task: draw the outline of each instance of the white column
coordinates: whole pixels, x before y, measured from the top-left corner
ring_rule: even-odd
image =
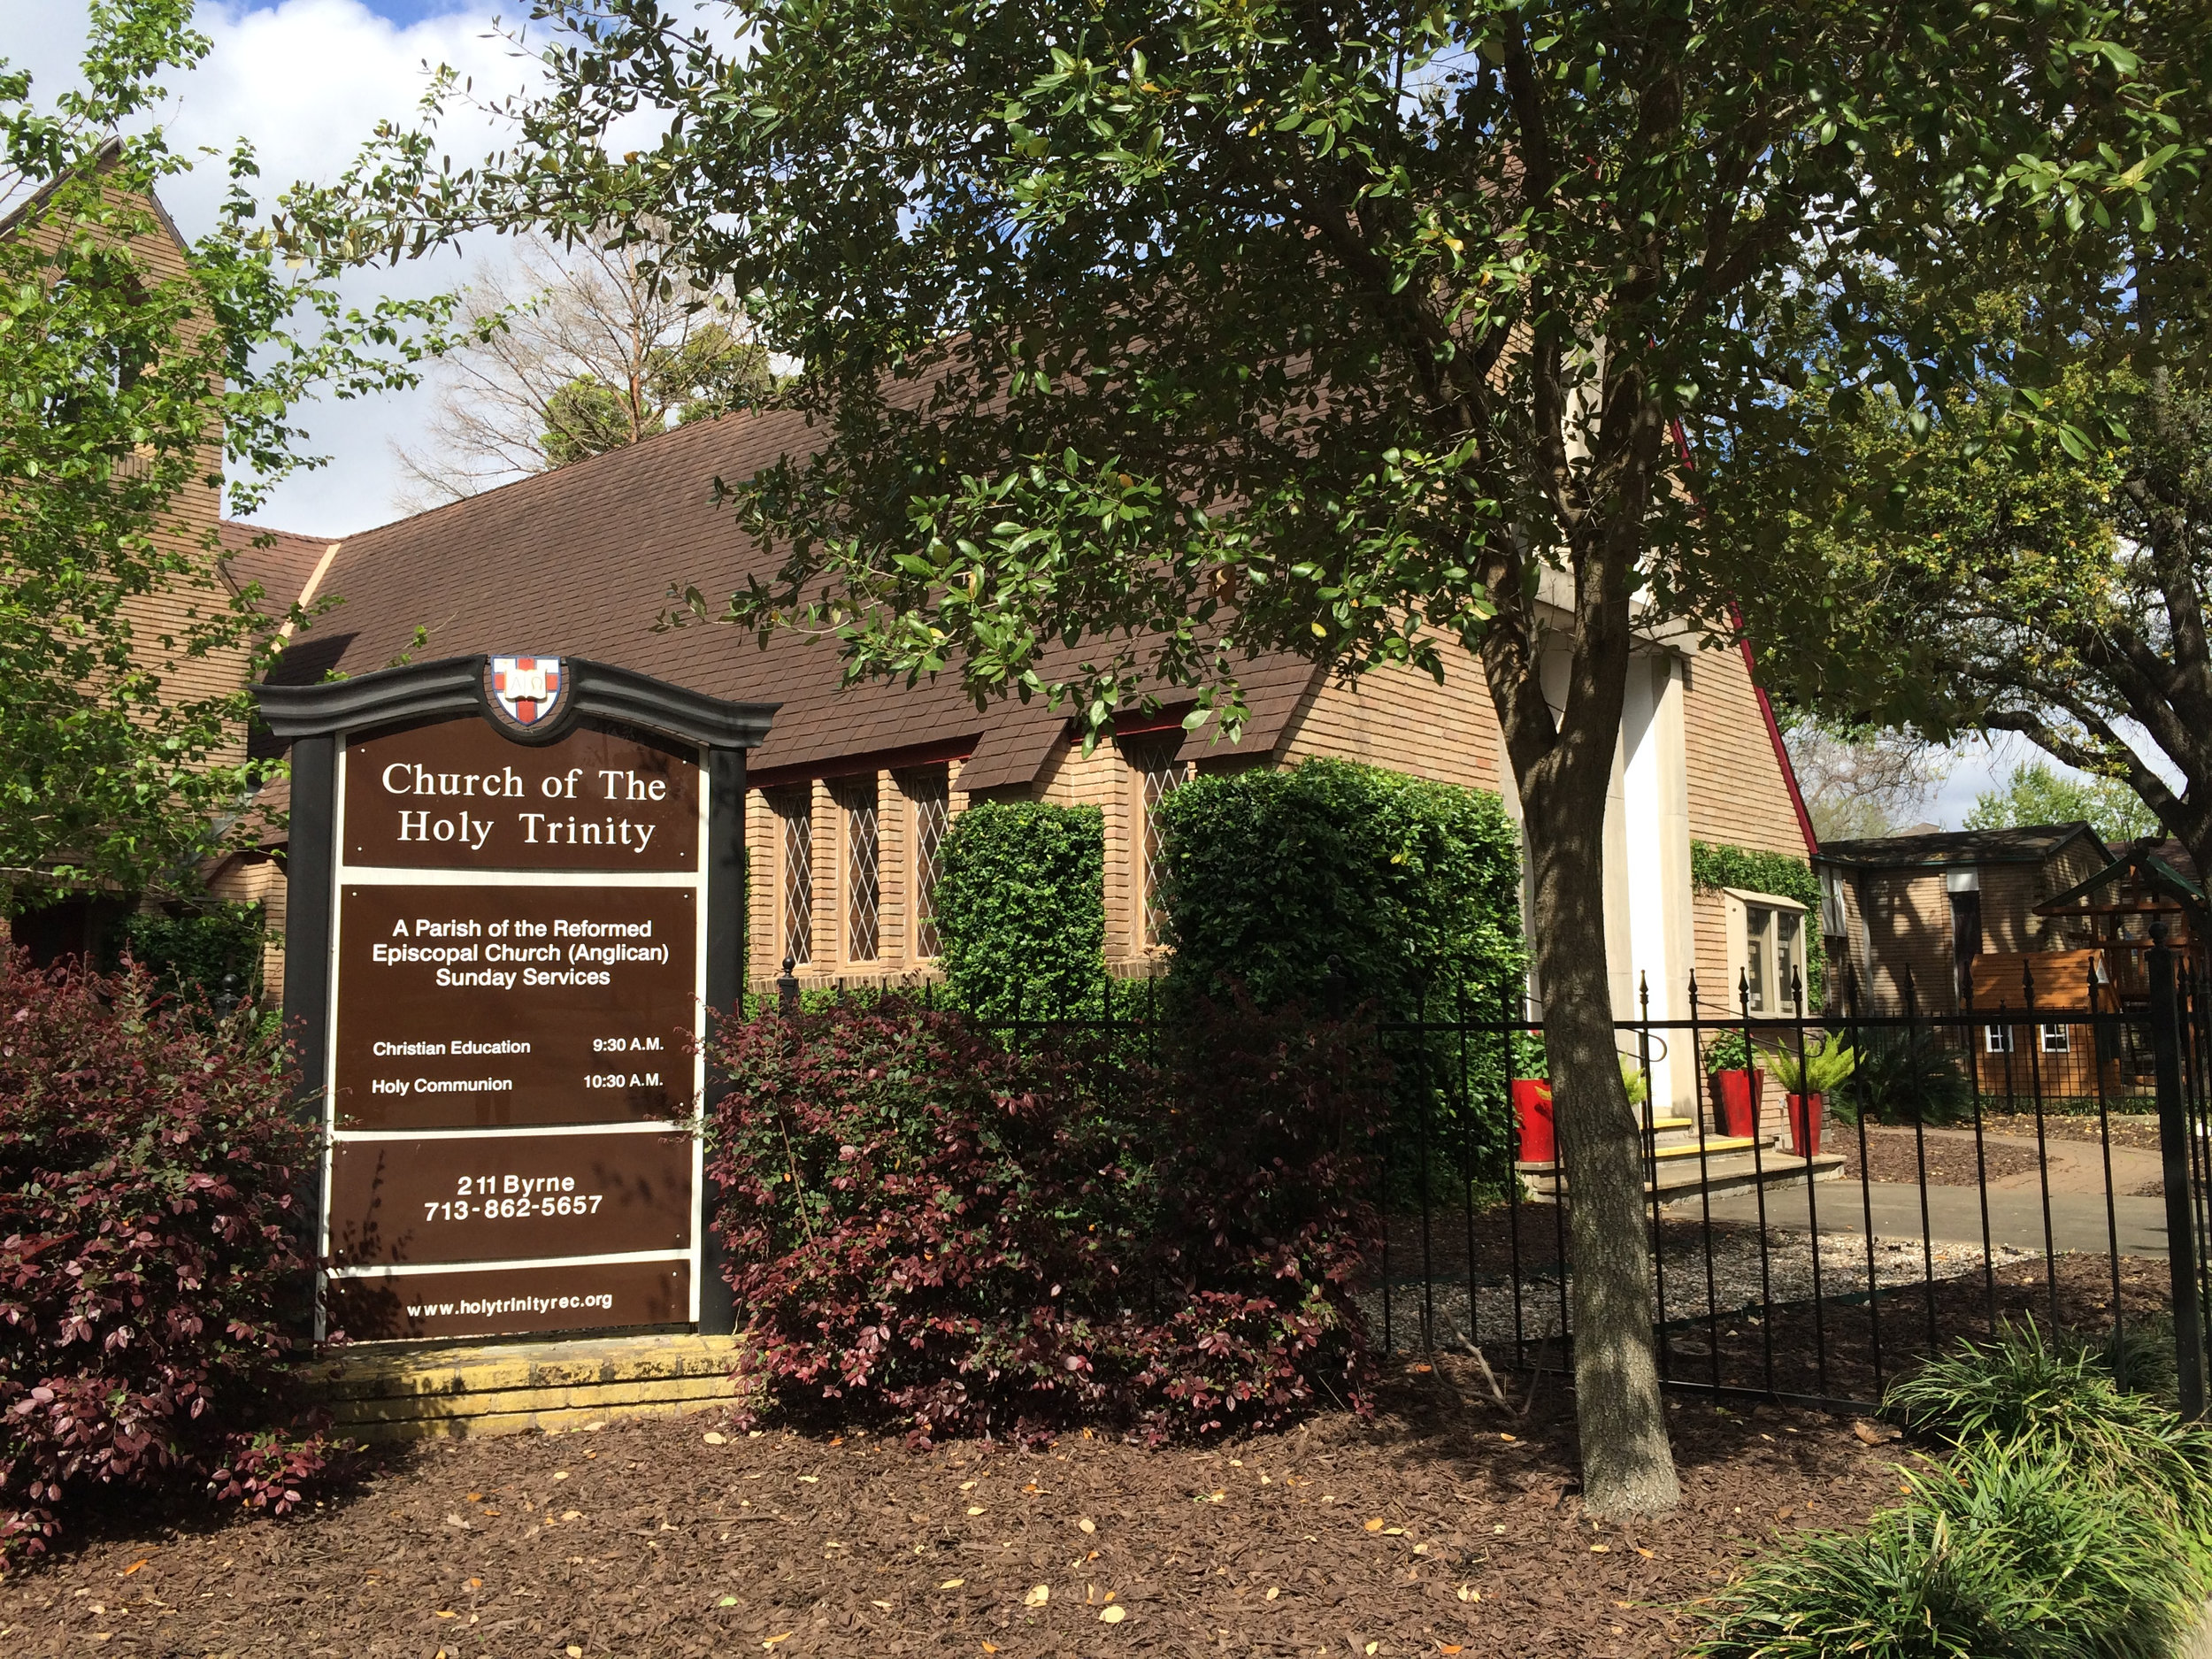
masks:
[[[1686,771],[1678,674],[1671,657],[1656,654],[1633,658],[1626,683],[1621,744],[1620,825],[1621,879],[1607,886],[1621,895],[1626,937],[1616,1002],[1632,1018],[1641,1009],[1638,987],[1647,987],[1649,1018],[1657,1020],[1677,1018],[1686,1010],[1689,937],[1689,897]],[[1682,1109],[1694,1084],[1695,1064],[1680,1064],[1672,1051],[1678,1033],[1654,1033],[1653,1105]]]

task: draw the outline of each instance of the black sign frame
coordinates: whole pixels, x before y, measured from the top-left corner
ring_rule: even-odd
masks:
[[[764,741],[779,704],[723,701],[612,664],[563,656],[558,660],[569,679],[557,717],[525,737],[492,714],[487,693],[490,653],[444,658],[317,685],[254,687],[262,718],[274,736],[290,740],[291,787],[283,1018],[299,1063],[298,1103],[321,1121],[328,1059],[339,806],[337,755],[342,741],[388,727],[426,720],[477,717],[508,741],[524,745],[555,741],[581,719],[593,718],[626,724],[696,748],[708,793],[703,917],[705,937],[704,996],[710,1011],[738,1008],[744,988],[745,796],[747,753]],[[702,1180],[697,1217],[700,1270],[698,1331],[726,1335],[735,1329],[735,1310],[710,1223],[710,1181]],[[304,1206],[311,1225],[318,1223],[324,1205],[320,1158]],[[710,1110],[728,1087],[710,1066],[703,1105]]]

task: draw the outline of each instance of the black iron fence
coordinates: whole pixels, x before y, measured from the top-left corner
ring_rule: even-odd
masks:
[[[1616,1043],[1640,1122],[1655,1327],[1662,1379],[1673,1389],[1861,1410],[1877,1402],[1887,1381],[1940,1346],[2026,1316],[2108,1346],[2119,1362],[2171,1379],[2185,1415],[2203,1413],[2212,1286],[2212,983],[2162,944],[2145,953],[2140,985],[2037,983],[2030,963],[2018,998],[1962,1012],[1816,1012],[1761,1013],[1740,983],[1732,1007],[1709,1004],[1691,980],[1679,1014],[1617,1021]],[[1571,1366],[1573,1269],[1567,1222],[1575,1172],[1557,1159],[1541,1034],[1517,986],[1441,992],[1376,1029],[1397,1095],[1376,1189],[1385,1240],[1361,1300],[1386,1353],[1471,1352],[1532,1390]],[[1159,1027],[1160,983],[1109,981],[1081,1007],[1021,1007],[989,1020],[1018,1047],[1072,1029],[1142,1053]],[[939,1000],[941,987],[851,987]],[[782,1000],[795,1011],[798,987],[786,977]]]
[[[1641,1120],[1655,1313],[1663,1379],[1674,1389],[1863,1409],[1901,1369],[1955,1338],[2028,1315],[2108,1346],[2122,1363],[2173,1375],[2185,1414],[2202,1412],[2212,1191],[2212,999],[2202,979],[2162,946],[2148,953],[2143,995],[2124,999],[2108,982],[2037,987],[2030,971],[2018,1001],[1955,1014],[1760,1014],[1738,1002],[1709,1015],[1692,983],[1683,1018],[1641,1018],[1616,1024],[1623,1070]],[[1557,1161],[1548,1086],[1540,1080],[1540,1029],[1507,993],[1476,1009],[1463,996],[1380,1028],[1396,1069],[1425,1079],[1393,1128],[1383,1186],[1387,1239],[1368,1309],[1384,1348],[1396,1352],[1472,1349],[1529,1373],[1564,1368],[1571,1350],[1571,1168]],[[1475,1156],[1472,1126],[1510,1114],[1511,1177]]]

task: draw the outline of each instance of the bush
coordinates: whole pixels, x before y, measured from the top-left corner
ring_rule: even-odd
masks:
[[[1099,995],[1104,976],[1103,818],[1095,807],[1066,808],[1034,803],[979,803],[956,818],[945,837],[934,901],[943,971],[954,1001],[989,1022],[1048,1018],[1087,1008]]]
[[[1791,1554],[1760,1564],[1722,1595],[1713,1631],[1692,1650],[1705,1659],[1826,1659],[1844,1654],[1870,1659],[2027,1659],[2062,1655],[2125,1659],[2167,1659],[2199,1613],[2201,1555],[2176,1537],[2173,1509],[2021,1449],[1987,1441],[1937,1469],[1907,1475],[1910,1502],[1876,1517],[1863,1534],[1817,1537]]]
[[[1377,1226],[1363,1200],[1379,1098],[1356,1033],[1302,1018],[1202,1010],[1159,1036],[1162,1065],[1116,1063],[1080,1042],[1011,1053],[968,1015],[888,1004],[724,1025],[713,1054],[733,1084],[710,1125],[709,1167],[721,1191],[716,1220],[739,1304],[752,1315],[744,1368],[770,1406],[902,1423],[918,1441],[957,1432],[1035,1440],[1070,1423],[1094,1422],[1162,1438],[1268,1426],[1327,1398],[1357,1402],[1369,1370],[1363,1332],[1348,1287]]]
[[[1374,1000],[1389,1018],[1416,1018],[1425,991],[1454,994],[1463,987],[1487,999],[1517,980],[1526,962],[1519,927],[1517,834],[1497,796],[1348,762],[1312,758],[1288,771],[1258,770],[1200,776],[1170,794],[1158,808],[1164,842],[1161,895],[1172,980],[1190,992],[1217,998],[1246,994],[1263,1010],[1340,994],[1351,1004]],[[1330,984],[1333,958],[1340,979]]]
[[[1743,1033],[1737,1031],[1723,1031],[1709,1042],[1704,1059],[1704,1067],[1709,1075],[1725,1071],[1749,1071],[1755,1063],[1754,1053]]]
[[[15,952],[0,956],[0,1555],[43,1546],[67,1502],[97,1488],[190,1486],[280,1511],[299,1501],[299,1481],[319,1467],[325,1450],[316,1437],[280,1434],[279,1363],[289,1345],[278,1315],[305,1282],[294,1187],[315,1156],[315,1133],[296,1119],[276,1043],[261,1035],[250,1009],[220,1019],[204,1005],[160,997],[143,967],[107,978],[65,967],[40,972]]]
[[[265,923],[261,905],[231,902],[182,915],[134,913],[126,918],[113,944],[119,958],[108,963],[112,969],[124,954],[150,973],[158,992],[200,999],[212,1004],[227,995],[240,1002],[252,1002],[259,996]]]
[[[1757,1566],[1721,1597],[1698,1654],[1708,1659],[1824,1659],[1828,1655],[1970,1659],[2055,1655],[2164,1659],[2196,1621],[2212,1579],[2212,1434],[2118,1385],[2108,1353],[2067,1333],[2047,1336],[2032,1324],[2002,1326],[1990,1343],[1962,1342],[1889,1390],[1884,1413],[1953,1447],[1945,1462],[1907,1477],[1907,1504],[1876,1517],[1863,1534],[1821,1537]]]
[[[1945,1047],[1934,1030],[1870,1031],[1859,1048],[1856,1070],[1847,1086],[1838,1092],[1834,1108],[1844,1121],[1855,1121],[1862,1116],[1880,1123],[1946,1125],[1970,1118],[1974,1103],[1973,1087],[1958,1055]]]

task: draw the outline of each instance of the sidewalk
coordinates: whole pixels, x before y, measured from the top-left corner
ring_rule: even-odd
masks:
[[[2116,1229],[2121,1255],[2163,1257],[2167,1253],[2164,1198],[2125,1195],[2161,1177],[2159,1155],[2138,1148],[2112,1148],[2112,1186],[2117,1194],[2108,1216],[2102,1150],[2096,1143],[2051,1139],[2046,1142],[2051,1249],[2109,1254]],[[1865,1236],[1870,1227],[1875,1237],[1919,1239],[1923,1233],[1923,1189],[1914,1185],[1832,1180],[1767,1194],[1764,1214],[1770,1227]],[[2044,1180],[2033,1171],[1993,1181],[1986,1190],[1987,1242],[2040,1252],[2046,1248]],[[1925,1188],[1926,1235],[1932,1242],[1981,1244],[1985,1241],[1982,1195],[1972,1187],[1931,1186]],[[1755,1223],[1761,1215],[1755,1194],[1715,1197],[1710,1206],[1714,1220]],[[1985,1144],[2034,1148],[2033,1137],[1990,1134]],[[1928,1140],[1972,1141],[1971,1130],[1929,1129]],[[1689,1206],[1676,1205],[1669,1212],[1685,1215]],[[1838,1125],[1832,1136],[1852,1133]]]

